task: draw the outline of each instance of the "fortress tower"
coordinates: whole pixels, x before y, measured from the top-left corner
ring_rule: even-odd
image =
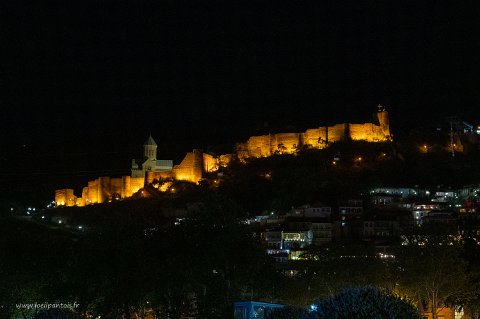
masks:
[[[386,138],[391,139],[391,137],[389,127],[389,115],[384,106],[379,105],[378,107],[377,114],[378,119],[381,130],[383,134]]]

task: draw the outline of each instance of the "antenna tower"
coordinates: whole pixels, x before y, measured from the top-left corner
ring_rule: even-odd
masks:
[[[455,116],[451,116],[446,119],[449,121],[450,125],[450,142],[452,158],[456,157],[455,156],[454,140],[453,127],[453,123],[457,121],[457,120]]]

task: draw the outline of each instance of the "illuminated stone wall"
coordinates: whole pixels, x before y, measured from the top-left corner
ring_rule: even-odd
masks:
[[[177,180],[182,180],[197,183],[201,180],[203,174],[204,166],[204,155],[202,151],[194,149],[193,152],[188,152],[180,164],[173,166],[172,177]]]
[[[74,206],[76,202],[76,197],[74,194],[74,190],[72,189],[59,189],[55,191],[55,201],[57,206]]]
[[[146,172],[145,183],[147,183],[148,184],[154,182],[154,180],[160,181],[160,180],[164,179],[168,179],[173,178],[173,171],[168,171],[158,172],[148,171]]]
[[[370,142],[378,142],[382,138],[381,129],[380,127],[375,125],[371,123],[366,123],[364,124],[350,124],[349,126],[350,138],[353,140],[362,140]]]
[[[130,178],[130,186],[129,191],[126,196],[127,197],[129,197],[136,193],[141,189],[143,188],[145,183],[145,179],[143,178],[132,178],[134,177]],[[124,176],[127,178],[129,178],[129,176]]]
[[[325,130],[326,130],[325,138],[329,144],[330,143],[344,141],[345,141],[348,128],[348,124],[347,123],[343,123],[341,124],[337,124],[333,126],[319,128],[321,132]]]
[[[249,153],[247,154],[253,157],[259,157],[268,156],[272,154],[271,145],[271,135],[269,134],[270,135],[258,136],[254,136],[250,137],[246,143],[246,145],[245,150]]]
[[[389,118],[388,113],[385,109],[384,107],[379,106],[379,111],[377,112],[377,116],[381,130],[383,136],[389,140],[391,139],[391,135],[389,127]]]
[[[175,165],[170,171],[144,171],[143,176],[134,177],[124,176],[117,178],[104,176],[88,182],[87,186],[82,189],[82,196],[77,198],[73,193],[73,189],[64,189],[56,190],[55,195],[55,200],[58,206],[75,206],[73,205],[82,206],[98,203],[103,203],[115,199],[121,199],[130,197],[135,193],[145,186],[145,182],[152,183],[155,179],[159,180],[172,178],[178,180],[183,180],[198,183],[203,176],[203,172],[213,172],[218,170],[219,161],[211,155],[205,154],[200,150],[195,149],[191,152],[187,153],[185,157],[179,165]],[[231,159],[231,155],[224,155],[222,160],[228,163]]]
[[[151,183],[155,180],[169,179],[170,178],[177,180],[182,180],[197,183],[201,180],[204,172],[214,172],[218,170],[220,161],[215,157],[209,154],[204,153],[200,150],[195,149],[191,152],[188,152],[183,159],[180,164],[174,166],[172,171],[156,172],[146,172],[146,183]],[[222,160],[228,163],[231,159],[231,155],[225,155]]]
[[[180,164],[173,167],[173,172],[172,177],[179,180],[189,180],[192,178],[193,166],[193,152],[188,152]]]
[[[219,164],[219,160],[213,156],[209,154],[205,153],[203,153],[203,171],[206,172],[213,172],[218,170]]]
[[[302,134],[298,133],[278,133],[274,135],[275,137],[274,144],[269,148],[274,151],[277,150],[282,153],[295,153],[298,147],[302,145],[303,141]]]
[[[295,153],[298,148],[304,145],[308,145],[314,148],[324,148],[326,145],[326,141],[330,142],[343,140],[345,135],[345,128],[343,124],[340,124],[333,127],[322,127],[314,129],[309,129],[302,133],[283,133],[271,134],[260,136],[253,136],[248,139],[247,142],[237,144],[236,150],[236,154],[239,159],[243,159],[251,157],[257,158],[260,157],[267,157],[277,153],[280,154],[287,154]]]
[[[303,134],[303,141],[304,145],[310,145],[311,147],[318,148],[322,148],[324,147],[321,139],[325,140],[326,133],[324,129],[323,133],[320,127],[316,129],[310,129],[306,130]]]
[[[76,197],[73,193],[73,189],[61,189],[55,191],[55,201],[58,206],[84,206],[90,204],[103,203],[116,198],[126,198],[130,197],[139,190],[144,187],[145,178],[133,178],[129,176],[123,176],[118,178],[106,177],[100,177],[97,179],[88,182],[88,186],[83,188],[81,197]]]
[[[384,142],[391,139],[389,128],[388,112],[383,108],[379,108],[379,112],[377,112],[378,125],[373,123],[354,124],[350,123],[345,123],[316,128],[308,129],[304,132],[298,133],[281,133],[250,137],[246,142],[237,144],[236,150],[236,154],[239,159],[243,159],[251,157],[265,157],[270,156],[276,153],[294,153],[298,147],[307,146],[320,149],[326,147],[329,143],[343,141],[349,139],[358,141],[361,140],[371,142]]]
[[[93,180],[95,181],[89,181],[86,190],[85,195],[86,193],[86,204],[99,203],[101,202],[101,198],[99,194],[101,193],[99,185],[98,180]]]
[[[132,163],[132,177],[126,176],[117,178],[109,177],[101,177],[88,183],[82,190],[82,196],[77,198],[73,193],[73,189],[60,189],[55,192],[55,200],[57,205],[80,206],[96,203],[103,203],[116,197],[121,198],[126,198],[130,197],[139,190],[144,187],[145,183],[151,183],[155,180],[172,179],[188,181],[198,183],[206,172],[215,172],[221,167],[227,166],[236,155],[240,160],[252,157],[266,157],[278,153],[295,153],[299,147],[307,146],[320,149],[327,147],[328,143],[343,141],[348,139],[372,142],[381,142],[390,140],[389,122],[388,114],[382,106],[377,113],[378,124],[370,123],[357,124],[345,123],[309,129],[304,132],[289,132],[250,137],[246,142],[237,144],[235,154],[227,154],[216,157],[204,153],[198,149],[188,152],[180,164],[176,165],[170,170],[154,170],[146,163],[140,170],[137,163]],[[156,145],[151,137],[152,141],[144,145],[144,154],[150,161],[156,159]]]

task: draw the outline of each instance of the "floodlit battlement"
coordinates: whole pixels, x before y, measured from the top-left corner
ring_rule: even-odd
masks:
[[[233,158],[243,160],[250,158],[266,157],[276,154],[292,154],[297,152],[300,148],[305,147],[320,149],[326,148],[330,143],[349,140],[373,142],[386,142],[391,140],[388,113],[383,106],[379,106],[376,114],[375,123],[345,123],[309,129],[303,132],[278,133],[251,137],[244,143],[237,143],[234,154],[226,154],[215,157],[198,149],[188,152],[179,165],[173,165],[173,160],[157,160],[157,144],[150,135],[143,145],[144,150],[143,159],[139,160],[132,160],[131,176],[113,177],[100,177],[94,181],[89,181],[87,186],[83,188],[81,197],[76,197],[72,189],[60,189],[55,191],[55,201],[58,206],[83,206],[96,203],[102,203],[113,200],[128,198],[155,180],[170,179],[187,181],[197,183],[208,173],[217,171],[220,167],[228,165]]]
[[[374,142],[385,142],[391,140],[388,113],[384,107],[379,106],[376,116],[377,123],[364,123],[360,124],[348,123],[337,124],[332,126],[325,126],[316,128],[308,129],[304,132],[294,133],[280,133],[257,136],[250,137],[246,142],[237,144],[236,154],[239,159],[243,159],[253,157],[266,157],[275,154],[288,154],[294,153],[300,148],[304,146],[320,149],[327,147],[330,143],[348,140]]]

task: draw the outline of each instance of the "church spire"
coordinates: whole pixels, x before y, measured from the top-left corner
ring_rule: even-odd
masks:
[[[152,136],[150,135],[152,134],[150,134],[146,141],[144,143],[145,147],[147,145],[156,146],[157,146],[157,145]]]

